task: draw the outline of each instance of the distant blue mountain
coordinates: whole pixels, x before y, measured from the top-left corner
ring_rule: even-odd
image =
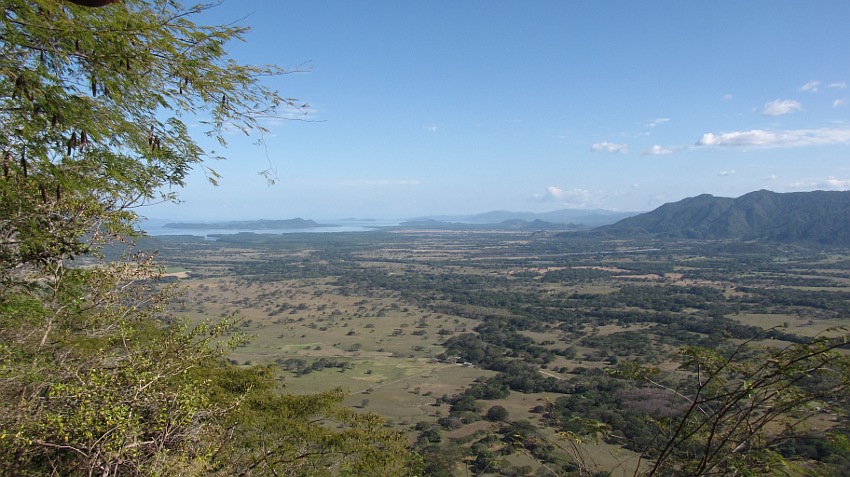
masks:
[[[323,227],[332,227],[335,225],[326,225],[320,224],[312,220],[307,220],[298,218],[283,220],[262,220],[240,221],[231,221],[215,223],[169,223],[163,226],[164,228],[189,229],[254,230],[291,229],[301,229]]]
[[[523,221],[530,222],[539,221],[554,224],[560,224],[571,225],[575,228],[591,228],[614,223],[625,218],[636,215],[640,212],[621,212],[598,209],[564,209],[555,211],[541,213],[525,212],[514,212],[501,210],[469,215],[448,215],[426,216],[410,219],[409,222],[420,222],[430,220],[445,223],[476,224],[501,224],[512,221]]]
[[[430,230],[491,230],[514,231],[527,231],[531,232],[542,231],[568,231],[587,230],[587,227],[571,224],[555,223],[538,220],[529,221],[520,219],[512,219],[497,223],[482,223],[452,222],[429,219],[419,219],[410,221],[402,222],[398,227],[411,229]]]

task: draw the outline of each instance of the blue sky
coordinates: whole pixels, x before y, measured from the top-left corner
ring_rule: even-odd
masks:
[[[257,138],[231,137],[226,161],[208,164],[224,176],[217,188],[208,184],[201,169],[192,176],[179,205],[153,206],[142,212],[148,217],[201,220],[268,218],[403,218],[432,214],[466,214],[493,210],[546,211],[567,208],[598,208],[626,211],[648,211],[661,204],[704,193],[732,198],[760,188],[778,191],[850,190],[850,2],[843,1],[483,1],[420,1],[228,0],[208,14],[210,22],[242,21],[253,28],[245,43],[232,44],[233,56],[244,63],[267,63],[310,71],[271,79],[269,86],[311,105],[304,121],[272,121],[262,147],[252,145]],[[257,172],[272,166],[280,182],[269,187]]]

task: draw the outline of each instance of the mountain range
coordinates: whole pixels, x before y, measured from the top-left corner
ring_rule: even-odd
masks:
[[[821,191],[790,193],[775,193],[764,189],[735,198],[724,198],[705,194],[662,205],[653,211],[620,220],[614,224],[595,228],[594,232],[618,237],[646,235],[669,238],[721,239],[758,240],[786,243],[802,242],[829,245],[850,246],[850,191]]]
[[[530,223],[537,221],[539,226],[543,222],[553,224],[567,224],[584,228],[590,228],[614,223],[624,218],[636,215],[639,212],[622,212],[599,209],[563,209],[554,211],[540,213],[528,212],[516,212],[501,210],[469,215],[446,215],[426,216],[409,219],[413,223],[427,221],[464,224],[500,224],[510,221],[524,221]]]
[[[332,227],[333,225],[320,224],[310,219],[294,218],[295,219],[275,220],[260,220],[238,221],[232,221],[212,223],[202,223],[184,222],[168,223],[163,226],[164,228],[187,229],[211,229],[234,230],[262,230],[285,229],[303,229],[323,227]]]

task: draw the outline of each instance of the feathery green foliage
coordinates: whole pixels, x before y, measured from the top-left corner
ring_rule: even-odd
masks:
[[[284,107],[299,107],[258,82],[262,77],[287,73],[277,67],[242,65],[227,56],[226,43],[240,39],[246,28],[238,25],[204,26],[193,21],[213,4],[187,8],[174,0],[127,0],[96,10],[57,0],[2,0],[0,27],[0,355],[0,466],[6,476],[270,475],[410,475],[411,454],[400,434],[386,430],[378,416],[356,414],[342,405],[339,391],[299,397],[282,395],[270,369],[262,368],[239,369],[222,363],[221,354],[238,341],[231,320],[189,328],[169,317],[166,305],[177,292],[157,281],[158,269],[150,256],[129,254],[115,263],[94,260],[101,245],[133,235],[136,207],[157,199],[172,200],[171,188],[182,186],[189,170],[208,156],[189,133],[184,118],[201,118],[211,135],[224,145],[224,130],[262,131],[260,120]],[[68,267],[71,259],[80,259],[86,264]]]

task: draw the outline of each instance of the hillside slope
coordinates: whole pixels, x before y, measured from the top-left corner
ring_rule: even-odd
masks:
[[[706,194],[663,205],[653,211],[624,219],[612,225],[599,227],[595,231],[614,236],[652,235],[673,238],[761,240],[790,243],[795,242],[817,243],[827,245],[850,245],[850,191],[822,191],[791,193],[777,193],[761,189],[735,199],[718,197]]]

